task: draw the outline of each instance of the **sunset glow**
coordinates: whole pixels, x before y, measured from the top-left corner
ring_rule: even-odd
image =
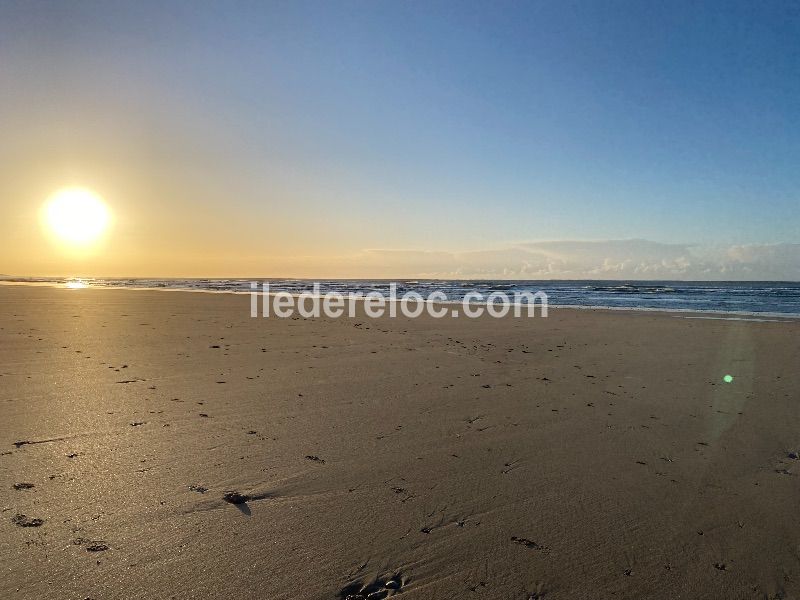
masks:
[[[65,188],[55,193],[47,202],[43,211],[43,218],[45,226],[51,235],[61,241],[71,245],[83,246],[95,241],[107,230],[110,220],[109,210],[103,201],[96,193],[84,188]]]

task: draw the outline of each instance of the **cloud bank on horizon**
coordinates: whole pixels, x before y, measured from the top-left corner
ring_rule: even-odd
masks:
[[[490,248],[460,251],[371,248],[323,254],[316,253],[226,253],[217,245],[207,246],[203,254],[170,255],[170,269],[154,269],[146,262],[132,261],[122,265],[116,261],[77,263],[67,271],[57,268],[34,270],[24,268],[0,269],[14,276],[99,277],[249,278],[358,279],[517,279],[540,280],[554,279],[727,281],[800,281],[800,243],[722,245],[665,243],[641,239],[588,241],[543,241],[493,244]]]
[[[595,279],[686,280],[751,280],[800,281],[800,244],[791,243],[714,246],[662,243],[640,239],[631,240],[522,242],[495,249],[460,252],[372,249],[365,250],[357,254],[326,259],[329,264],[338,263],[338,267],[350,277],[369,277],[379,273],[398,273],[405,277],[432,278],[497,279]],[[320,263],[319,257],[307,257],[315,263]]]

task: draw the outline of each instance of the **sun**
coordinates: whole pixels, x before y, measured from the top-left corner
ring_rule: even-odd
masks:
[[[43,211],[43,219],[46,226],[53,235],[61,241],[78,246],[86,245],[98,239],[108,228],[110,221],[110,212],[101,197],[89,189],[76,187],[62,189],[54,193],[45,204]]]

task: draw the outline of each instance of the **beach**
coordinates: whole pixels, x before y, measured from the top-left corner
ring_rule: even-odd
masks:
[[[7,285],[0,287],[0,507],[0,598],[122,598],[319,599],[396,597],[414,599],[795,598],[800,596],[799,452],[800,322],[697,319],[683,313],[557,309],[533,318],[251,318],[248,295]]]

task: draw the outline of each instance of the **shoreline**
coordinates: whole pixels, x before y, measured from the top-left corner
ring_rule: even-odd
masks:
[[[688,315],[698,315],[698,318],[709,315],[740,317],[753,317],[758,319],[748,319],[744,318],[738,320],[769,322],[791,322],[800,321],[800,313],[787,313],[764,311],[729,311],[710,309],[700,309],[677,308],[673,309],[649,307],[623,307],[596,305],[578,305],[548,304],[548,308],[563,310],[577,310],[672,314],[677,317],[684,317]],[[72,291],[89,290],[118,290],[201,293],[206,294],[248,296],[254,293],[260,296],[264,295],[262,291],[236,290],[218,290],[183,288],[118,286],[98,286],[86,285],[78,287],[70,287],[67,283],[49,282],[25,282],[0,280],[0,286],[23,286],[60,289]],[[298,298],[302,296],[321,299],[325,295],[314,295],[308,292],[293,293],[289,292],[270,292],[266,295],[273,297],[279,294]],[[449,300],[439,301],[423,300],[423,302],[445,305],[463,305],[462,300]],[[403,302],[398,298],[385,298],[386,302]],[[512,307],[517,306],[526,307],[524,303],[509,303]],[[353,300],[364,302],[364,297],[357,297]],[[472,303],[476,306],[485,306],[485,303]],[[760,318],[765,317],[770,320]]]

